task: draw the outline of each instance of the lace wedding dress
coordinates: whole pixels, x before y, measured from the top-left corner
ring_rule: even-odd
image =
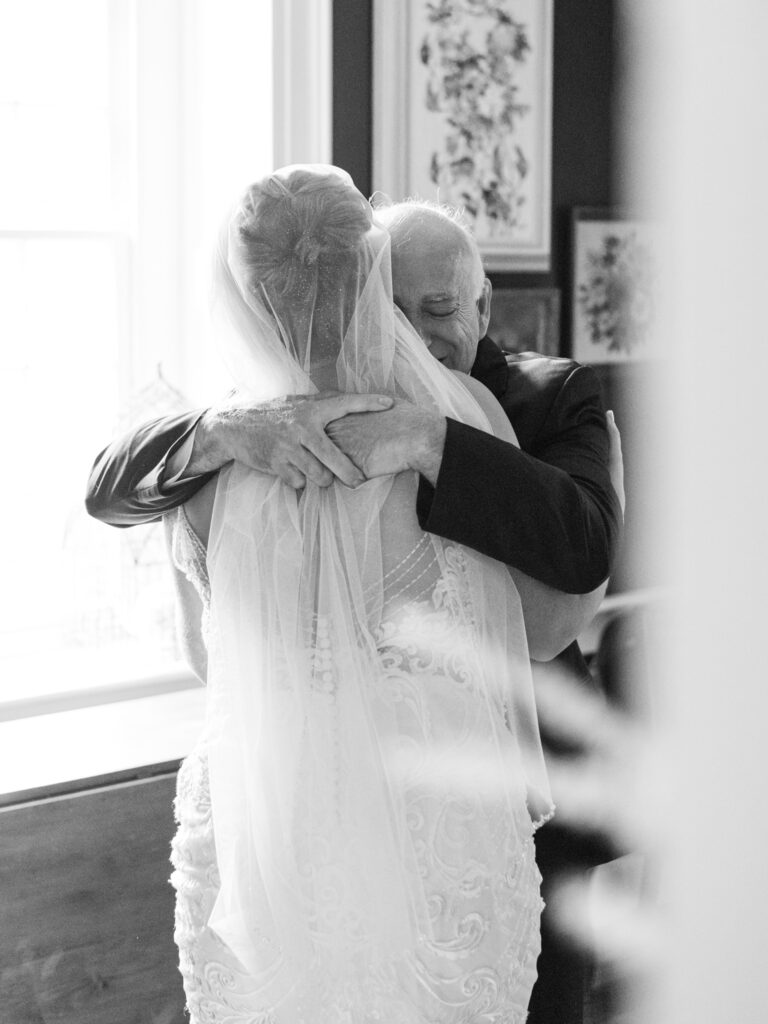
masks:
[[[267,1005],[263,978],[259,983],[208,925],[220,884],[211,808],[206,740],[202,741],[185,760],[179,771],[172,881],[177,893],[175,935],[192,1024],[518,1024],[525,1020],[539,952],[540,876],[534,860],[533,828],[522,791],[513,805],[493,775],[504,762],[504,750],[487,755],[492,717],[502,721],[509,708],[489,705],[477,686],[471,653],[474,639],[468,624],[464,552],[456,546],[445,547],[445,565],[439,573],[430,568],[430,537],[424,533],[387,574],[384,613],[374,633],[385,682],[378,697],[390,715],[394,708],[399,736],[391,738],[400,754],[399,784],[429,916],[429,935],[384,967],[368,970],[364,962],[339,985],[331,975],[305,977],[279,1005]],[[174,564],[198,590],[207,616],[211,596],[205,551],[180,508],[171,527]],[[342,911],[355,897],[355,856],[342,852],[347,864],[326,864],[331,901]],[[332,650],[319,625],[316,655],[332,670]],[[511,735],[503,726],[494,735]]]

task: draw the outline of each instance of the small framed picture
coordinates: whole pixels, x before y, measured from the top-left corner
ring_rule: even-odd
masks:
[[[572,309],[573,359],[585,363],[617,363],[631,361],[649,355],[655,312],[656,245],[655,226],[641,221],[626,218],[612,210],[575,208],[573,219],[573,305]]]
[[[491,304],[491,317],[487,334],[507,353],[533,351],[549,355],[558,355],[560,350],[560,290],[553,288],[499,288],[493,290]]]

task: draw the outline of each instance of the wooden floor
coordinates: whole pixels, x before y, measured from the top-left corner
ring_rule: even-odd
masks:
[[[175,773],[145,779],[0,809],[0,1024],[183,1024],[187,1019],[173,936],[173,891],[169,883]]]

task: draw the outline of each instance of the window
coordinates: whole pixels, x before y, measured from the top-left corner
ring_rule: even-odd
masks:
[[[311,37],[319,17],[330,39],[329,5],[303,0],[257,0],[36,0],[3,0],[0,4],[0,135],[5,142],[0,172],[0,409],[6,487],[3,514],[6,571],[0,599],[0,717],[14,717],[109,698],[109,689],[150,679],[162,689],[188,683],[174,640],[170,578],[160,527],[114,530],[89,520],[82,506],[87,475],[98,447],[133,422],[207,402],[227,388],[205,334],[207,278],[211,240],[225,210],[247,181],[290,159],[329,159],[316,138],[300,153],[290,132],[290,111],[301,106],[304,116],[329,99],[329,53]],[[287,83],[284,55],[311,43],[327,60],[313,63],[320,80],[306,80],[306,63],[295,62],[305,79]],[[281,49],[273,67],[273,38]],[[273,109],[283,118],[276,134]]]

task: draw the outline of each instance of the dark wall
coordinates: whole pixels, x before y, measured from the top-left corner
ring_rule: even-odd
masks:
[[[558,287],[561,291],[561,354],[570,355],[571,315],[571,219],[574,206],[606,207],[617,204],[620,192],[614,148],[614,106],[620,62],[620,41],[617,29],[616,0],[554,0],[554,26],[552,174],[552,259],[549,273],[490,274],[495,287]],[[334,97],[333,162],[347,169],[364,195],[371,193],[372,77],[372,0],[334,0]],[[640,485],[637,456],[651,412],[648,404],[650,369],[642,364],[597,367],[608,408],[613,408],[623,437],[628,503],[626,541],[613,575],[611,590],[623,590],[652,585],[642,554],[640,524],[652,521],[654,511],[647,506],[647,490]]]
[[[349,172],[360,191],[368,197],[372,190],[372,0],[333,0],[333,162]]]

